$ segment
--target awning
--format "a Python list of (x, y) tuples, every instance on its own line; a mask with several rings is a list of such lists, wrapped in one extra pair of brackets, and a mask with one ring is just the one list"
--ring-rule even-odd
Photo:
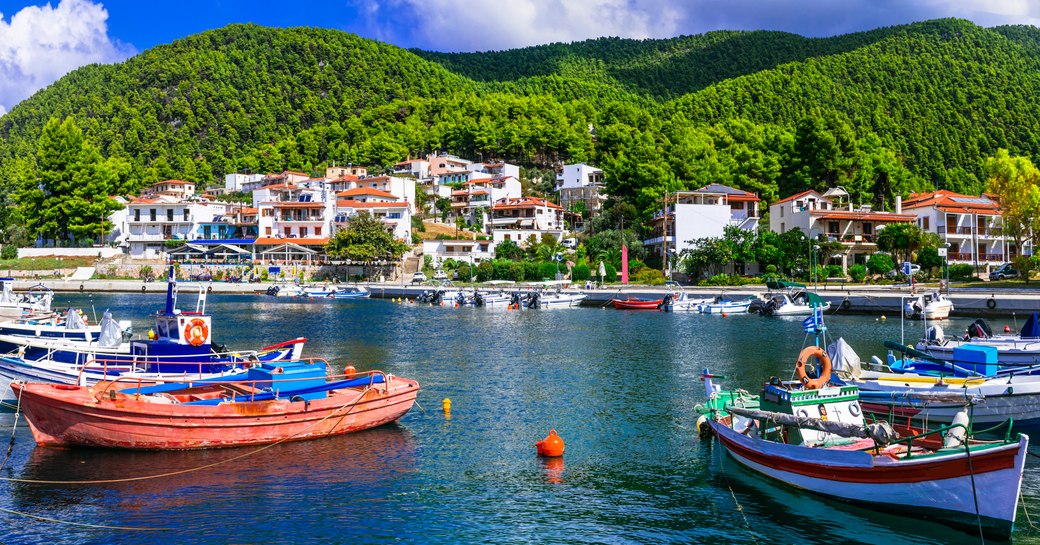
[(260, 255), (265, 256), (273, 256), (275, 257), (287, 255), (314, 255), (318, 253), (318, 251), (293, 243), (287, 242), (260, 252)]

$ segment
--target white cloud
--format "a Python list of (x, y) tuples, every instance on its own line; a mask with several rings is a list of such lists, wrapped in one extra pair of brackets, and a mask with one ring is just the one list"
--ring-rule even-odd
[(937, 18), (954, 17), (964, 18), (984, 26), (1011, 24), (1040, 25), (1040, 2), (1032, 0), (820, 0), (398, 0), (347, 0), (357, 8), (365, 26), (357, 29), (363, 34), (402, 45), (442, 51), (470, 51), (514, 48), (559, 41), (568, 42), (604, 36), (617, 36), (629, 38), (665, 38), (685, 34), (699, 34), (714, 30), (781, 30), (808, 36), (828, 36)]
[(107, 12), (101, 4), (85, 0), (62, 0), (55, 8), (49, 3), (42, 6), (28, 6), (15, 13), (8, 21), (0, 12), (0, 115), (22, 100), (74, 69), (87, 64), (118, 62), (135, 53), (133, 48), (109, 37), (107, 33)]

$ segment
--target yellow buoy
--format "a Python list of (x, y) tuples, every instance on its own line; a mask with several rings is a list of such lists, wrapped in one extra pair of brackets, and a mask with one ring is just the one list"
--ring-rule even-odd
[(880, 318), (881, 321), (886, 321), (887, 319), (888, 318), (884, 315), (881, 315)]
[(156, 335), (154, 330), (153, 329), (149, 329), (147, 333), (147, 338), (150, 340), (154, 340), (156, 339)]
[(451, 409), (451, 402), (450, 398), (444, 398), (442, 402), (442, 408), (445, 413), (450, 413)]
[(696, 422), (696, 428), (701, 438), (709, 437), (712, 432), (711, 428), (705, 415), (701, 415)]

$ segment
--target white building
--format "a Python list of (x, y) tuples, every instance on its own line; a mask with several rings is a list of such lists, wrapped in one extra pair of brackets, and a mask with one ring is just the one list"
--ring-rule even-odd
[(126, 226), (123, 230), (126, 234), (124, 241), (131, 258), (156, 259), (163, 256), (165, 242), (169, 240), (188, 240), (192, 235), (196, 222), (212, 222), (215, 210), (206, 203), (185, 201), (166, 195), (160, 195), (153, 197), (141, 197), (134, 199), (127, 205)]
[(234, 192), (244, 192), (248, 191), (246, 188), (248, 184), (256, 185), (260, 183), (263, 179), (265, 175), (259, 174), (232, 173), (225, 175), (225, 192), (231, 193)]
[(607, 199), (603, 182), (604, 172), (600, 169), (588, 165), (584, 163), (566, 165), (558, 172), (556, 180), (556, 190), (560, 195), (561, 206), (566, 210), (571, 210), (579, 202), (584, 204), (585, 212), (582, 219), (588, 219), (598, 215)]
[(853, 264), (864, 264), (871, 255), (877, 251), (876, 237), (879, 230), (892, 223), (906, 223), (916, 221), (916, 215), (902, 213), (898, 196), (896, 201), (895, 212), (879, 212), (864, 204), (857, 209), (842, 188), (833, 188), (822, 194), (812, 189), (777, 201), (770, 206), (770, 229), (777, 233), (783, 233), (792, 229), (800, 229), (811, 239), (841, 242), (843, 247), (841, 258), (844, 269)]
[(475, 264), (485, 260), (494, 259), (496, 245), (493, 241), (481, 240), (424, 240), (423, 245), (423, 254), (432, 257), (435, 268), (439, 268), (442, 263), (447, 259)]
[(988, 197), (963, 195), (947, 190), (911, 195), (902, 205), (903, 211), (915, 215), (917, 224), (925, 231), (938, 234), (949, 246), (947, 255), (950, 262), (971, 264), (978, 269), (1007, 262), (1019, 254), (1032, 255), (1032, 248), (1028, 240), (1024, 241), (1024, 248), (1016, 248), (1014, 241), (1004, 236), (1002, 230), (1003, 222), (999, 204)]
[(759, 218), (758, 204), (760, 200), (755, 194), (719, 184), (710, 184), (695, 191), (679, 191), (666, 196), (667, 208), (657, 211), (649, 223), (653, 236), (643, 243), (651, 255), (660, 259), (665, 253), (678, 254), (691, 246), (690, 242), (696, 239), (723, 236), (725, 227), (731, 225), (750, 231), (757, 231)]
[(503, 198), (494, 203), (491, 210), (491, 216), (488, 226), (492, 231), (493, 241), (497, 244), (508, 239), (522, 245), (533, 235), (540, 240), (543, 234), (550, 234), (561, 241), (564, 233), (564, 213), (560, 206), (544, 199), (532, 197)]
[(195, 195), (196, 183), (179, 180), (164, 180), (166, 181), (156, 182), (146, 187), (142, 192), (142, 196), (154, 197), (162, 195), (180, 199), (187, 199)]

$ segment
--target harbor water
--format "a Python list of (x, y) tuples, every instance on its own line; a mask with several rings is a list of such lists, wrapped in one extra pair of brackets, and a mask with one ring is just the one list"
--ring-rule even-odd
[[(396, 424), (341, 437), (255, 448), (181, 452), (129, 452), (95, 449), (36, 449), (23, 418), (17, 421), (12, 453), (0, 470), (0, 477), (33, 481), (77, 481), (76, 485), (0, 481), (0, 544), (18, 544), (505, 543), (808, 543), (978, 543), (980, 538), (905, 514), (881, 513), (784, 487), (742, 468), (713, 441), (697, 438), (695, 405), (706, 400), (699, 374), (705, 368), (727, 377), (722, 383), (755, 392), (769, 376), (791, 377), (797, 353), (807, 341), (800, 320), (741, 315), (722, 316), (588, 308), (521, 311), (420, 306), (384, 300), (287, 300), (265, 296), (221, 295), (210, 299), (214, 342), (233, 348), (253, 348), (299, 336), (309, 338), (304, 354), (327, 359), (334, 368), (378, 369), (420, 381), (419, 405)], [(828, 315), (829, 337), (843, 336), (862, 357), (884, 356), (883, 340), (900, 340), (899, 318)], [(149, 313), (162, 306), (162, 294), (58, 295), (55, 303), (111, 311), (117, 319), (132, 319), (138, 336), (148, 331)], [(1040, 525), (1040, 458), (1029, 457), (1014, 539), (1016, 543), (1040, 542), (1040, 530), (1030, 529), (1026, 512)], [(554, 428), (567, 444), (563, 459), (538, 459), (534, 444)], [(8, 438), (15, 418), (0, 413), (0, 431)], [(948, 332), (962, 331), (971, 320), (943, 321)], [(906, 341), (920, 337), (922, 325), (906, 324)], [(444, 398), (452, 400), (450, 418), (440, 409)], [(1015, 323), (1009, 319), (990, 322), (996, 330)], [(181, 308), (189, 308), (192, 297), (182, 293)]]

